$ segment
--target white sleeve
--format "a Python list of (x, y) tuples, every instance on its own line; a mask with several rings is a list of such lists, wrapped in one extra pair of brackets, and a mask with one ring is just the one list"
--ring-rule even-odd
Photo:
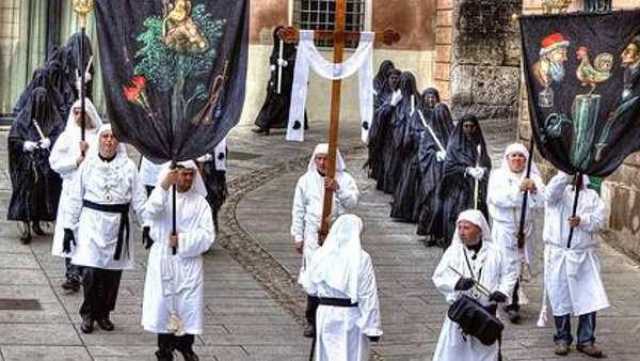
[(339, 180), (339, 185), (338, 189), (336, 193), (336, 201), (346, 210), (351, 209), (356, 207), (358, 202), (359, 196), (359, 191), (356, 183), (352, 176), (346, 173), (343, 173)]
[(522, 203), (523, 192), (521, 192), (519, 184), (510, 185), (509, 182), (506, 182), (503, 173), (499, 171), (493, 171), (489, 178), (488, 193), (488, 197), (487, 201), (499, 208), (516, 208), (521, 207)]
[(595, 192), (596, 191), (589, 190), (591, 196), (591, 203), (586, 210), (577, 215), (580, 217), (580, 223), (578, 228), (586, 232), (592, 233), (597, 232), (601, 229), (605, 222), (605, 207), (604, 203), (601, 199)]
[(165, 190), (162, 186), (156, 186), (151, 193), (144, 206), (145, 217), (147, 221), (156, 220), (162, 217), (165, 211), (167, 205), (167, 201), (169, 196), (169, 191)]
[(133, 162), (130, 160), (130, 168), (133, 176), (132, 187), (132, 205), (139, 225), (145, 226), (147, 221), (145, 214), (145, 204), (147, 200), (146, 191), (139, 174)]
[(195, 228), (183, 233), (179, 233), (178, 238), (177, 254), (182, 258), (198, 257), (208, 250), (214, 242), (215, 238), (215, 232), (212, 214), (210, 207), (204, 198), (198, 198), (199, 202), (198, 207), (194, 207), (194, 212), (199, 213), (199, 218)]
[(432, 280), (437, 289), (445, 296), (447, 302), (451, 303), (455, 301), (457, 297), (457, 291), (455, 291), (455, 285), (461, 277), (449, 268), (452, 259), (455, 255), (455, 250), (456, 246), (450, 246), (445, 252), (440, 261), (432, 277)]
[(370, 256), (363, 254), (360, 275), (360, 281), (358, 287), (358, 307), (360, 311), (360, 317), (357, 321), (357, 325), (365, 336), (382, 336), (379, 300), (377, 292), (377, 285), (373, 265)]
[(563, 195), (566, 187), (569, 183), (569, 178), (567, 175), (559, 173), (552, 178), (546, 187), (544, 195), (547, 203), (551, 205), (555, 204), (562, 200)]
[(304, 186), (303, 188), (304, 181), (304, 177), (302, 177), (297, 181), (294, 197), (292, 209), (292, 213), (291, 234), (294, 238), (295, 242), (302, 242), (304, 239), (304, 219), (305, 215)]
[(544, 207), (546, 187), (545, 187), (544, 183), (540, 177), (536, 175), (531, 178), (534, 182), (538, 191), (534, 194), (535, 193), (529, 193), (529, 200), (528, 207), (532, 209), (535, 208), (542, 208)]
[(87, 162), (83, 162), (78, 171), (78, 175), (73, 178), (68, 194), (69, 197), (66, 204), (66, 208), (63, 210), (65, 223), (63, 224), (64, 228), (75, 230), (81, 214), (82, 208), (82, 201), (83, 203), (85, 189), (84, 182), (87, 167), (86, 166)]
[(78, 168), (76, 161), (78, 161), (71, 156), (72, 153), (70, 147), (71, 146), (63, 133), (60, 137), (54, 144), (49, 157), (49, 162), (51, 169), (60, 175), (63, 176), (74, 171)]

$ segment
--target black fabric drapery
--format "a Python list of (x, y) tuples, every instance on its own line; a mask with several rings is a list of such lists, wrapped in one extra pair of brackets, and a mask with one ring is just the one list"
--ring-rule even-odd
[(96, 14), (101, 65), (105, 84), (105, 96), (108, 116), (112, 124), (114, 133), (119, 140), (133, 145), (147, 158), (156, 163), (169, 160), (178, 161), (193, 159), (207, 153), (212, 153), (215, 147), (239, 120), (244, 103), (248, 48), (249, 0), (186, 0), (166, 1), (136, 0), (97, 0)]
[(534, 138), (540, 153), (556, 167), (568, 173), (578, 173), (604, 177), (614, 172), (630, 153), (640, 150), (640, 38), (640, 10), (619, 11), (608, 14), (576, 14), (545, 16), (525, 16), (520, 19), (531, 122)]

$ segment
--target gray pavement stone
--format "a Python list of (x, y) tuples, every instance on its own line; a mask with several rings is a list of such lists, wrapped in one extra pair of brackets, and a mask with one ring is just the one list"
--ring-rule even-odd
[(0, 351), (1, 351), (5, 361), (30, 361), (34, 360), (47, 361), (91, 361), (92, 359), (85, 347), (79, 346), (38, 346), (31, 345), (27, 346), (4, 346), (0, 347)]

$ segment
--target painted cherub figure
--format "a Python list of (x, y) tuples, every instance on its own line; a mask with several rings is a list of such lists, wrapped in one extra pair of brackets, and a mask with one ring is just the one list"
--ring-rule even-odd
[(208, 41), (191, 17), (192, 8), (191, 1), (187, 0), (176, 0), (174, 4), (167, 3), (167, 11), (163, 23), (163, 39), (166, 46), (180, 53), (198, 53), (206, 51), (208, 47)]

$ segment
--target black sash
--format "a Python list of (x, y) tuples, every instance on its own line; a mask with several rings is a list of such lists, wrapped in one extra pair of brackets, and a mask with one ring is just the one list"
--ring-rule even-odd
[(98, 204), (87, 200), (83, 200), (83, 207), (107, 213), (116, 213), (120, 214), (120, 224), (117, 243), (114, 255), (114, 260), (120, 260), (124, 243), (126, 243), (126, 248), (125, 252), (128, 259), (129, 254), (129, 217), (128, 215), (130, 203), (124, 204)]
[(358, 303), (351, 303), (351, 299), (333, 298), (318, 298), (320, 306), (321, 305), (325, 305), (339, 307), (358, 307)]

